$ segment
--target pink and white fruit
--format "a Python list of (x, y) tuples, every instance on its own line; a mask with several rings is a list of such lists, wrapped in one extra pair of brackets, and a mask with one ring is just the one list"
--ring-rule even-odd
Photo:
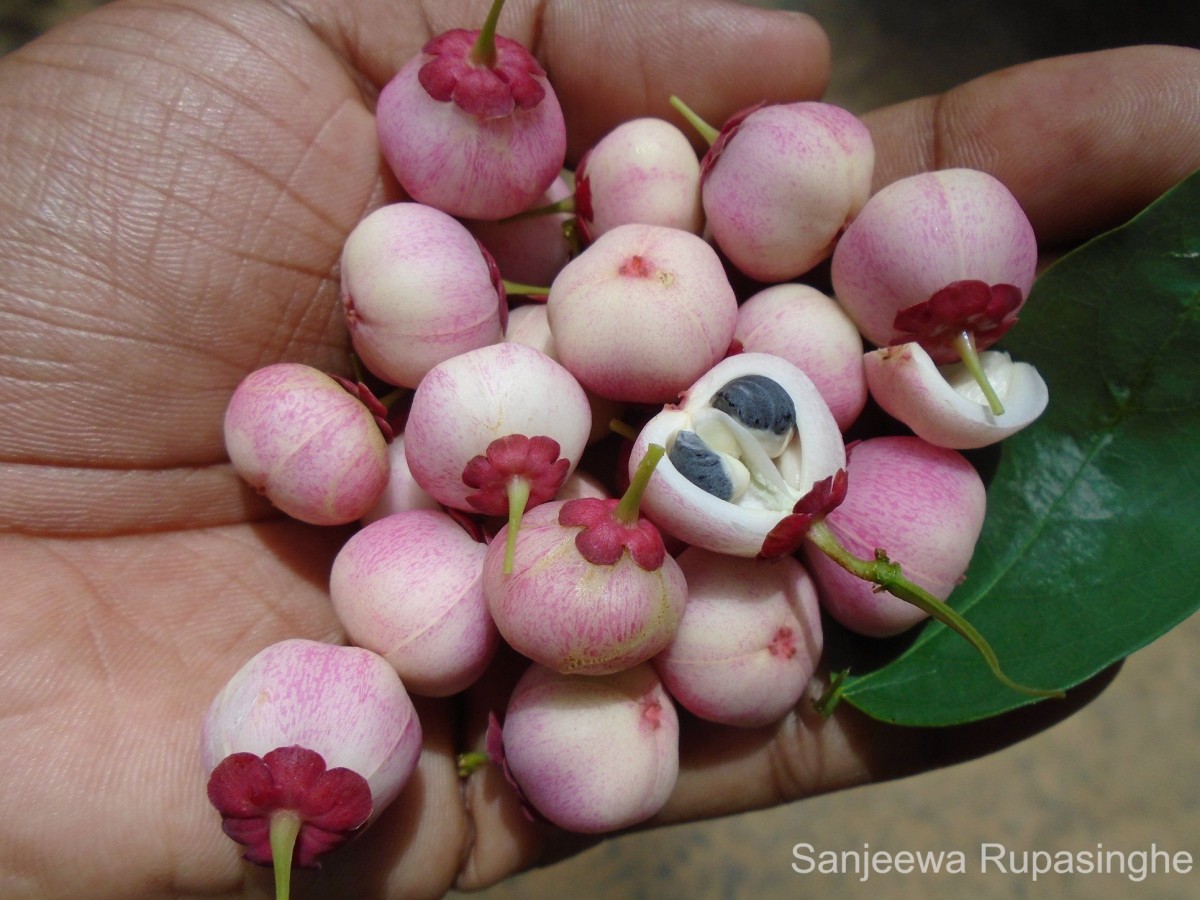
[(553, 338), (550, 328), (545, 303), (528, 303), (511, 308), (504, 339), (531, 347), (557, 360)]
[[(549, 324), (547, 309), (545, 303), (529, 303), (511, 309), (505, 340), (524, 344), (540, 351), (557, 361), (557, 353)], [(623, 407), (620, 403), (586, 392), (592, 415), (592, 427), (588, 438), (589, 445), (611, 434), (610, 424), (613, 419), (620, 417)]]
[(730, 261), (744, 274), (763, 282), (782, 282), (806, 272), (833, 253), (835, 241), (869, 198), (875, 153), (868, 128), (849, 111), (822, 102), (802, 102), (758, 107), (743, 111), (727, 122), (703, 161), (702, 198), (709, 232)]
[(387, 482), (389, 470), (387, 444), (372, 412), (333, 378), (311, 367), (293, 363), (280, 363), (261, 368), (247, 375), (233, 392), (224, 417), (224, 440), (231, 462), (239, 474), (283, 512), (301, 521), (322, 525), (344, 524), (357, 520), (376, 502)]
[(549, 187), (564, 165), (567, 138), (562, 110), (545, 73), (529, 51), (514, 40), (497, 35), (490, 54), (477, 43), (481, 32), (453, 29), (434, 38), (388, 82), (380, 94), (376, 110), (378, 139), (384, 156), (404, 189), (414, 198), (456, 216), (475, 219), (500, 219), (528, 208)]
[(599, 478), (590, 473), (577, 469), (564, 483), (558, 494), (556, 499), (565, 500), (585, 498), (610, 499), (611, 495), (608, 490)]
[[(986, 496), (982, 480), (972, 465), (957, 451), (937, 447), (911, 435), (872, 438), (853, 445), (847, 460), (848, 488), (843, 503), (826, 515), (825, 524), (847, 551), (861, 559), (872, 559), (876, 548), (883, 548), (891, 560), (901, 565), (906, 577), (940, 600), (945, 600), (964, 576), (985, 518)], [(926, 618), (926, 613), (888, 593), (874, 591), (873, 585), (852, 575), (806, 541), (806, 561), (817, 586), (822, 605), (828, 613), (852, 631), (877, 638), (899, 634)]]
[[(504, 573), (504, 532), (492, 542), (483, 565), (484, 596), (500, 633), (515, 650), (541, 664), (561, 673), (605, 674), (629, 668), (657, 654), (671, 640), (684, 609), (688, 587), (677, 562), (665, 552), (660, 536), (643, 518), (626, 545), (617, 544), (610, 562), (600, 563), (579, 540), (590, 529), (603, 530), (608, 523), (568, 517), (580, 504), (594, 503), (609, 509), (618, 501), (576, 500), (547, 503), (525, 514), (510, 575)], [(642, 532), (652, 529), (657, 545)]]
[(381, 657), (364, 649), (296, 639), (276, 643), (262, 650), (235, 673), (212, 702), (202, 727), (201, 753), (204, 770), (210, 774), (209, 797), (223, 815), (223, 828), (231, 838), (247, 846), (246, 859), (263, 865), (272, 863), (269, 833), (280, 819), (300, 819), (293, 865), (310, 868), (324, 852), (341, 843), (378, 814), (398, 795), (417, 764), (422, 738), (421, 727), (408, 695), (394, 669)]
[(511, 435), (544, 436), (558, 442), (560, 457), (568, 460), (567, 475), (577, 466), (591, 428), (591, 413), (584, 391), (564, 367), (539, 351), (518, 343), (503, 342), (456, 356), (434, 367), (415, 390), (405, 429), (406, 453), (412, 474), (420, 486), (443, 505), (466, 511), (480, 511), (466, 499), (477, 490), (462, 480), (465, 468), (473, 458), (485, 454), (493, 441)]
[(862, 361), (863, 343), (857, 328), (837, 302), (812, 286), (790, 283), (769, 287), (752, 296), (740, 306), (734, 336), (743, 351), (767, 353), (782, 357), (802, 370), (812, 381), (829, 407), (843, 432), (856, 420), (866, 403), (867, 387)]
[(789, 555), (769, 560), (732, 557), (691, 547), (678, 558), (688, 584), (688, 602), (674, 640), (652, 661), (671, 695), (681, 705), (701, 718), (733, 726), (756, 727), (778, 721), (799, 702), (820, 659), (823, 641), (816, 587), (802, 565)]
[(527, 802), (552, 823), (571, 831), (596, 834), (628, 827), (650, 818), (663, 807), (677, 781), (679, 764), (679, 729), (676, 711), (654, 670), (647, 663), (615, 674), (603, 676), (566, 676), (534, 664), (517, 683), (509, 702), (502, 727), (505, 766)]
[[(846, 463), (841, 431), (813, 382), (799, 369), (782, 358), (762, 353), (742, 353), (723, 359), (685, 392), (678, 405), (668, 405), (641, 430), (629, 457), (631, 474), (652, 444), (665, 446), (668, 452), (651, 477), (641, 504), (646, 516), (671, 536), (715, 552), (746, 557), (758, 556), (768, 535), (815, 483), (833, 475)], [(766, 377), (781, 387), (794, 408), (794, 426), (780, 445), (767, 446), (741, 422), (713, 406), (713, 397), (727, 385), (746, 376)], [(692, 482), (670, 459), (682, 433), (693, 433), (716, 455), (734, 478), (732, 499), (723, 499)]]
[(507, 312), (506, 295), (492, 260), (473, 235), (458, 221), (435, 208), (417, 203), (396, 203), (377, 209), (360, 221), (347, 238), (341, 258), (341, 291), (349, 333), (356, 353), (370, 371), (393, 385), (415, 387), (429, 369), (455, 355), (502, 340)]
[[(571, 257), (572, 245), (563, 229), (573, 218), (570, 212), (548, 213), (499, 221), (469, 220), (463, 223), (488, 250), (502, 276), (507, 280), (534, 286), (547, 286)], [(547, 207), (571, 197), (574, 191), (561, 174), (531, 206), (535, 208)]]
[(724, 356), (733, 337), (738, 303), (715, 251), (701, 237), (679, 230), (652, 225), (628, 224), (607, 232), (562, 270), (552, 284), (546, 307), (559, 358), (587, 389), (605, 398), (630, 402), (657, 403), (670, 401)]
[(447, 696), (469, 687), (481, 675), (495, 653), (499, 638), (483, 598), (481, 570), (488, 546), (475, 540), (444, 511), (413, 510), (392, 515), (366, 526), (350, 538), (334, 560), (330, 577), (330, 593), (334, 610), (352, 642), (382, 655), (396, 670), (410, 692), (426, 696)]
[[(937, 332), (927, 341), (896, 325), (896, 314), (929, 300), (951, 285), (961, 282), (981, 282), (993, 295), (957, 323), (957, 331), (972, 331), (977, 350), (985, 349), (1008, 329), (1033, 284), (1038, 251), (1033, 229), (1016, 199), (1001, 182), (984, 172), (958, 168), (918, 174), (890, 184), (873, 196), (836, 245), (831, 272), (835, 295), (866, 338), (879, 347), (919, 339), (937, 363), (954, 362), (959, 356), (948, 344), (956, 332)], [(1013, 290), (998, 292), (1005, 285)]]
[(634, 223), (660, 225), (699, 234), (703, 226), (703, 213), (700, 201), (700, 163), (687, 137), (671, 123), (657, 118), (639, 118), (621, 124), (606, 135), (583, 156), (576, 169), (575, 209), (580, 230), (585, 240), (592, 241), (618, 225)]
[(883, 410), (905, 424), (918, 436), (935, 445), (956, 449), (972, 449), (993, 444), (1021, 430), (1039, 417), (1048, 403), (1048, 389), (1035, 368), (1027, 363), (1013, 362), (1008, 354), (995, 350), (979, 353), (980, 363), (987, 379), (1003, 404), (1003, 414), (993, 414), (977, 382), (962, 363), (937, 366), (920, 344), (911, 342), (869, 352), (864, 356), (866, 377), (872, 395)]
[(375, 503), (361, 518), (362, 524), (369, 524), (390, 515), (412, 509), (438, 510), (442, 507), (417, 484), (409, 469), (405, 452), (403, 434), (397, 434), (388, 446), (389, 474), (386, 486)]

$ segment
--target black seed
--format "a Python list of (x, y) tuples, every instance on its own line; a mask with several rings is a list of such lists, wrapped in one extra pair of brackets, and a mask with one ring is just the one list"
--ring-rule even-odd
[(773, 380), (761, 375), (747, 375), (732, 380), (715, 393), (710, 402), (713, 407), (734, 417), (749, 429), (770, 432), (776, 435), (784, 435), (795, 425), (796, 415), (794, 403), (783, 387)]
[(719, 455), (702, 440), (695, 432), (681, 431), (677, 435), (668, 457), (673, 466), (689, 481), (706, 492), (728, 502), (733, 496), (733, 484)]

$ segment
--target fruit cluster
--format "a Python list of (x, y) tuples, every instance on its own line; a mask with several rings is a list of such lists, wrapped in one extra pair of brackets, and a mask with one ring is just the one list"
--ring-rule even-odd
[[(253, 371), (231, 397), (224, 428), (234, 467), (286, 514), (317, 525), (363, 522), (334, 560), (331, 600), (354, 648), (288, 640), (254, 657), (213, 703), (203, 728), (210, 797), (254, 862), (306, 866), (372, 819), (400, 790), (416, 762), (422, 734), (408, 694), (450, 696), (475, 683), (503, 641), (532, 661), (489, 733), (489, 752), (533, 813), (567, 829), (596, 834), (650, 818), (670, 795), (678, 771), (678, 704), (701, 718), (738, 727), (776, 722), (800, 701), (822, 653), (821, 609), (852, 630), (877, 637), (900, 633), (932, 613), (973, 643), (1008, 684), (983, 638), (943, 602), (964, 574), (984, 518), (984, 483), (959, 451), (996, 442), (1036, 418), (1048, 399), (1035, 370), (989, 348), (1012, 325), (1033, 281), (1037, 250), (1029, 223), (1006, 188), (981, 171), (945, 170), (902, 180), (871, 195), (873, 149), (868, 129), (848, 111), (820, 102), (751, 107), (715, 130), (672, 101), (712, 145), (701, 160), (674, 124), (643, 118), (618, 126), (566, 173), (564, 117), (544, 71), (523, 46), (495, 34), (499, 1), (481, 31), (453, 30), (434, 39), (383, 90), (376, 111), (381, 152), (411, 199), (374, 210), (347, 237), (341, 262), (345, 317), (355, 354), (367, 371), (356, 383), (292, 363)], [(844, 443), (869, 394), (912, 433)], [(828, 260), (834, 298), (797, 280)], [(619, 441), (628, 463), (603, 469)], [(382, 403), (364, 382), (396, 388)]]

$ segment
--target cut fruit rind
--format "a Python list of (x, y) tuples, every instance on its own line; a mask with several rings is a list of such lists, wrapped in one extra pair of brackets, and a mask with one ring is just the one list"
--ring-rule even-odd
[(976, 381), (961, 363), (938, 367), (926, 351), (916, 342), (867, 352), (864, 362), (868, 386), (876, 402), (888, 413), (909, 427), (918, 436), (935, 445), (959, 450), (979, 448), (995, 443), (1021, 430), (1039, 417), (1048, 404), (1048, 389), (1035, 368), (1027, 363), (1013, 362), (1007, 353), (995, 350), (979, 353), (980, 364), (1004, 405), (1005, 412), (998, 416), (992, 413)]
[[(813, 484), (832, 475), (846, 464), (842, 435), (828, 407), (806, 375), (790, 363), (769, 354), (743, 353), (722, 360), (685, 392), (678, 405), (668, 405), (643, 428), (630, 454), (631, 475), (653, 442), (669, 450), (648, 483), (642, 503), (642, 512), (664, 531), (688, 543), (717, 552), (746, 557), (757, 556), (765, 538)], [(725, 385), (745, 375), (764, 375), (779, 384), (795, 404), (795, 432), (781, 453), (772, 460), (748, 431), (731, 417), (710, 405), (711, 398)], [(735, 502), (723, 501), (694, 484), (671, 462), (669, 454), (680, 431), (696, 431), (720, 452), (738, 452), (750, 473), (750, 486)], [(720, 428), (727, 435), (725, 444), (714, 436)]]

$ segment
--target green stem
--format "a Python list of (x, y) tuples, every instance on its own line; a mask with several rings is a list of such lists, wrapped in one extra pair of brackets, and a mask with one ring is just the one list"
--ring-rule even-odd
[(493, 68), (496, 62), (496, 46), (495, 41), (497, 22), (504, 4), (504, 0), (494, 0), (493, 4), (470, 54), (470, 59), (475, 64)]
[(823, 718), (827, 718), (832, 714), (842, 698), (842, 688), (849, 675), (849, 668), (833, 673), (830, 682), (820, 697), (814, 702), (814, 706)]
[(563, 222), (562, 227), (562, 232), (569, 249), (569, 258), (573, 258), (579, 255), (582, 250), (582, 238), (577, 223), (573, 217)]
[(537, 286), (529, 285), (505, 279), (501, 279), (507, 294), (520, 296), (549, 295), (549, 288), (544, 286)]
[(571, 213), (575, 212), (575, 203), (574, 194), (555, 202), (523, 211), (499, 220), (500, 223), (514, 222), (552, 214)]
[(410, 393), (410, 389), (402, 387), (398, 387), (381, 397), (377, 398), (382, 406), (386, 409), (391, 410), (394, 405)]
[(964, 331), (955, 338), (954, 345), (963, 363), (981, 389), (993, 414), (997, 416), (1003, 415), (1005, 409), (985, 373), (976, 347), (973, 334), (968, 331)]
[(719, 135), (719, 130), (710, 125), (701, 118), (677, 96), (671, 94), (669, 101), (672, 107), (677, 110), (704, 139), (711, 146)]
[(516, 541), (521, 522), (530, 494), (530, 486), (527, 479), (520, 477), (513, 477), (508, 484), (509, 513), (503, 570), (503, 574), (508, 575), (513, 571)]
[(995, 677), (1002, 683), (1013, 690), (1030, 696), (1063, 698), (1065, 694), (1060, 690), (1037, 689), (1023, 685), (1009, 678), (1000, 668), (998, 658), (988, 642), (968, 621), (952, 608), (903, 576), (899, 565), (889, 560), (883, 550), (876, 550), (875, 560), (867, 561), (854, 556), (843, 547), (823, 520), (818, 520), (809, 530), (807, 538), (836, 563), (854, 575), (878, 585), (883, 589), (927, 613), (967, 640), (981, 655)]
[(625, 422), (616, 418), (612, 418), (608, 423), (610, 431), (622, 437), (631, 441), (636, 440), (638, 433), (629, 425)]
[(626, 491), (619, 502), (614, 512), (614, 518), (622, 524), (631, 525), (638, 522), (640, 502), (652, 474), (659, 461), (665, 453), (665, 447), (651, 443), (639, 464)]
[(478, 751), (470, 751), (461, 753), (457, 757), (457, 772), (460, 778), (466, 778), (475, 771), (490, 762), (490, 758), (486, 752)]
[(302, 822), (299, 816), (292, 810), (280, 810), (272, 814), (269, 832), (277, 900), (287, 900), (290, 896), (290, 879), (294, 849)]

